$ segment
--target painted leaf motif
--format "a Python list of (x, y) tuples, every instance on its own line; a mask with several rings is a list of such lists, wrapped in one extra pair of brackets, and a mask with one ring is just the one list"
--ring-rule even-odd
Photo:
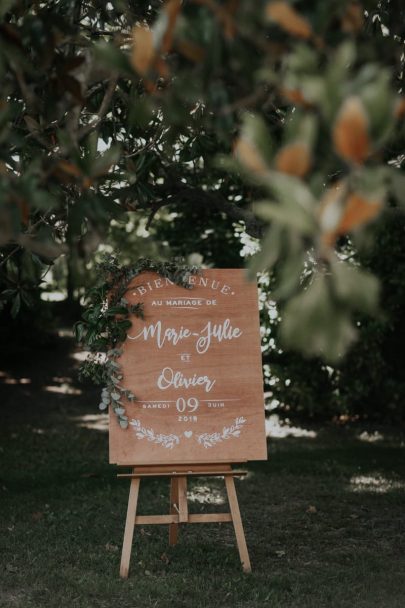
[(274, 1), (267, 4), (265, 12), (268, 19), (276, 23), (280, 27), (290, 34), (294, 36), (306, 39), (310, 38), (313, 32), (310, 23), (303, 17), (288, 3), (284, 1)]
[(333, 130), (333, 139), (335, 148), (339, 155), (347, 161), (358, 164), (362, 164), (369, 155), (371, 150), (368, 132), (368, 118), (363, 103), (359, 97), (353, 96), (347, 99), (343, 104), (338, 114)]

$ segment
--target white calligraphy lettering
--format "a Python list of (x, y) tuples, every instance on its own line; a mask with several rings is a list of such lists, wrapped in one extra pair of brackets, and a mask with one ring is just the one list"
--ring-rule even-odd
[(216, 380), (212, 380), (207, 376), (199, 376), (196, 374), (188, 378), (184, 376), (182, 372), (176, 371), (169, 367), (165, 367), (160, 374), (157, 381), (158, 387), (162, 390), (172, 387), (175, 388), (187, 388), (197, 386), (203, 386), (206, 392), (209, 393), (215, 384)]

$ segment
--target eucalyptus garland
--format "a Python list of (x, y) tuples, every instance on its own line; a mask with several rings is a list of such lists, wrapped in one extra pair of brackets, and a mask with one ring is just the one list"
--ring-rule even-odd
[(125, 413), (124, 400), (134, 401), (136, 396), (122, 385), (123, 376), (118, 359), (123, 352), (121, 347), (127, 337), (127, 332), (132, 326), (132, 318), (143, 318), (143, 303), (129, 304), (125, 297), (130, 281), (145, 271), (152, 271), (187, 289), (192, 287), (189, 281), (190, 275), (200, 272), (197, 267), (187, 265), (181, 260), (176, 259), (168, 262), (159, 262), (144, 258), (139, 259), (135, 264), (122, 266), (115, 256), (108, 255), (104, 257), (96, 269), (99, 277), (98, 283), (87, 292), (85, 299), (85, 310), (82, 315), (82, 320), (75, 324), (76, 340), (90, 351), (88, 356), (79, 369), (79, 378), (89, 379), (97, 385), (103, 385), (99, 409), (103, 410), (112, 407), (122, 428), (128, 428), (128, 418)]

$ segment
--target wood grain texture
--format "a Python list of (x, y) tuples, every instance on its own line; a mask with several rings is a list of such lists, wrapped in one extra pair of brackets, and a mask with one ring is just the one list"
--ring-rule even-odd
[(140, 479), (136, 478), (131, 480), (125, 528), (120, 567), (120, 577), (125, 579), (128, 577), (130, 561), (132, 549), (132, 545), (136, 515), (137, 505), (139, 493)]
[(262, 459), (267, 457), (264, 427), (264, 410), (257, 285), (246, 280), (244, 271), (239, 269), (204, 270), (201, 275), (191, 277), (192, 289), (188, 290), (172, 284), (155, 273), (144, 273), (131, 282), (126, 298), (131, 303), (144, 302), (145, 319), (132, 318), (133, 325), (128, 334), (120, 361), (124, 373), (123, 384), (136, 395), (136, 402), (124, 404), (131, 423), (127, 430), (120, 429), (114, 414), (110, 414), (110, 462), (125, 465), (140, 465), (212, 463), (226, 463)]

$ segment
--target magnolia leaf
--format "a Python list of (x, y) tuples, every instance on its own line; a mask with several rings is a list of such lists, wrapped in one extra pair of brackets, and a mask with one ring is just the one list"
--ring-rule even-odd
[(296, 292), (300, 284), (304, 267), (304, 262), (302, 249), (291, 253), (288, 257), (282, 258), (279, 262), (280, 264), (280, 268), (278, 272), (278, 285), (272, 292), (272, 297), (275, 301), (282, 300), (289, 298), (292, 294)]
[(323, 240), (325, 244), (332, 246), (338, 237), (353, 231), (373, 220), (379, 215), (383, 206), (383, 200), (368, 200), (364, 195), (357, 193), (352, 193), (346, 196), (346, 189), (339, 183), (334, 189), (332, 188), (326, 193), (321, 204), (320, 213), (320, 223), (323, 230)]
[(379, 69), (377, 73), (371, 80), (365, 84), (360, 84), (359, 93), (369, 118), (370, 128), (370, 132), (375, 145), (379, 147), (383, 144), (392, 133), (394, 128), (396, 119), (395, 112), (397, 98), (392, 89), (391, 84), (392, 76), (390, 70)]
[(264, 176), (268, 170), (267, 166), (254, 144), (243, 138), (239, 138), (234, 147), (234, 154), (238, 161), (249, 171), (254, 175), (252, 176), (260, 177)]
[(17, 293), (14, 299), (13, 300), (11, 308), (11, 314), (12, 318), (14, 318), (18, 315), (21, 305), (21, 298), (20, 293)]
[(121, 153), (121, 147), (118, 145), (112, 145), (104, 154), (96, 159), (91, 165), (90, 169), (92, 177), (99, 177), (108, 173), (110, 167), (117, 163), (120, 157)]
[(12, 8), (15, 3), (16, 0), (2, 0), (0, 4), (0, 18), (1, 18)]
[(307, 235), (315, 234), (316, 230), (316, 223), (313, 216), (301, 207), (294, 205), (288, 205), (281, 203), (275, 203), (267, 200), (254, 203), (253, 208), (256, 214), (261, 218), (267, 221), (274, 221), (279, 223), (282, 225), (298, 231)]
[(280, 335), (285, 347), (299, 350), (309, 356), (321, 356), (332, 362), (337, 362), (355, 338), (356, 333), (350, 321), (349, 313), (338, 303), (333, 300), (327, 278), (324, 274), (316, 276), (308, 288), (289, 300), (282, 313), (282, 319), (280, 327)]
[(391, 186), (392, 192), (394, 196), (397, 201), (401, 206), (405, 206), (405, 173), (398, 169), (394, 169), (391, 173)]
[[(169, 52), (172, 46), (173, 40), (173, 36), (174, 30), (178, 15), (180, 11), (182, 3), (182, 0), (168, 0), (164, 5), (161, 12), (166, 18), (166, 25), (164, 33), (161, 44), (161, 51), (165, 53)], [(159, 17), (154, 25), (154, 29), (159, 21)]]
[(132, 30), (133, 47), (130, 61), (134, 69), (142, 76), (146, 74), (150, 68), (155, 58), (155, 51), (152, 31), (147, 26), (137, 25)]
[(354, 1), (350, 1), (345, 7), (343, 13), (341, 17), (341, 26), (343, 31), (347, 33), (353, 34), (357, 34), (362, 30), (364, 22), (364, 9), (360, 2)]
[(363, 103), (359, 97), (353, 96), (345, 100), (339, 112), (334, 125), (333, 132), (333, 139), (335, 148), (339, 155), (347, 161), (361, 165), (371, 152), (371, 146), (368, 132), (369, 122), (367, 114)]
[(60, 244), (50, 239), (40, 240), (40, 237), (36, 238), (26, 234), (22, 234), (18, 236), (18, 243), (23, 247), (47, 260), (52, 260), (58, 257), (67, 251), (67, 246), (64, 244)]
[(64, 160), (60, 160), (55, 167), (55, 169), (59, 169), (63, 171), (65, 173), (75, 177), (82, 177), (82, 173), (81, 169), (72, 163)]
[(346, 180), (340, 180), (328, 188), (321, 198), (320, 205), (318, 211), (320, 225), (324, 235), (324, 241), (332, 245), (335, 239), (336, 231), (343, 213), (343, 205), (347, 192), (348, 185)]
[(338, 234), (345, 234), (374, 219), (380, 212), (383, 206), (383, 202), (380, 200), (368, 200), (363, 195), (356, 193), (352, 193), (347, 198), (345, 202), (344, 211), (337, 229)]
[(42, 129), (39, 123), (29, 115), (24, 115), (24, 117), (23, 117), (28, 129), (31, 133), (39, 133), (43, 130)]
[(253, 256), (250, 260), (247, 273), (249, 280), (256, 280), (257, 273), (270, 269), (274, 266), (278, 259), (282, 244), (282, 232), (278, 224), (271, 224), (269, 228), (261, 242), (261, 246), (260, 251)]
[(279, 171), (302, 178), (307, 174), (311, 166), (311, 155), (309, 147), (306, 143), (300, 142), (296, 142), (287, 145), (280, 149), (275, 159), (275, 168)]
[(243, 124), (240, 136), (237, 140), (234, 146), (234, 156), (243, 168), (249, 172), (252, 177), (261, 179), (267, 174), (272, 156), (272, 151), (271, 140), (265, 123), (261, 117), (245, 113), (243, 117)]
[(378, 303), (380, 289), (378, 279), (369, 273), (361, 269), (337, 260), (331, 266), (334, 293), (345, 305), (357, 311), (368, 313), (372, 313), (376, 310)]
[(305, 39), (312, 37), (312, 29), (308, 20), (303, 17), (290, 5), (285, 1), (279, 0), (281, 1), (273, 1), (267, 4), (265, 11), (267, 18), (271, 21), (276, 23), (280, 27), (293, 36)]
[(266, 178), (266, 185), (277, 197), (279, 201), (290, 207), (299, 207), (312, 214), (316, 206), (316, 200), (309, 188), (304, 182), (296, 177), (283, 174), (275, 171), (271, 171)]

